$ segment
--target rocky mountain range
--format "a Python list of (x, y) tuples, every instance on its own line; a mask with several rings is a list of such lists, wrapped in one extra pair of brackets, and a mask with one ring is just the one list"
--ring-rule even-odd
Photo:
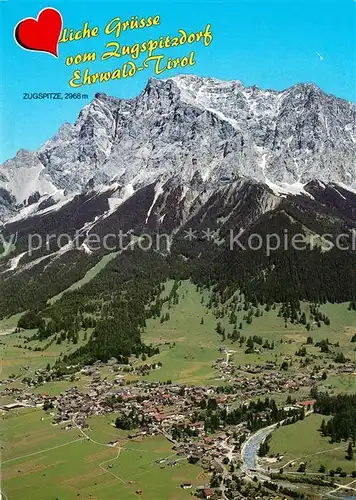
[(35, 152), (20, 150), (15, 157), (0, 166), (0, 220), (6, 220), (20, 213), (25, 216), (51, 204), (68, 199), (77, 194), (116, 184), (120, 188), (116, 205), (139, 189), (159, 180), (163, 183), (174, 178), (187, 189), (211, 191), (244, 177), (265, 183), (277, 192), (301, 192), (303, 185), (314, 179), (327, 183), (334, 181), (356, 189), (356, 108), (354, 104), (325, 93), (314, 84), (298, 84), (284, 91), (262, 90), (257, 87), (244, 87), (240, 81), (225, 81), (188, 75), (182, 75), (164, 80), (150, 79), (142, 93), (133, 99), (119, 99), (98, 93), (91, 103), (83, 108), (74, 124), (65, 123), (56, 135)]

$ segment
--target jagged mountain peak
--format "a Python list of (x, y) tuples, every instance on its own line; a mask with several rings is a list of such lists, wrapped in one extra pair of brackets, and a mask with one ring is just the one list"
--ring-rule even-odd
[(26, 205), (36, 192), (41, 196), (61, 193), (68, 195), (116, 182), (123, 186), (141, 187), (157, 180), (177, 176), (183, 183), (210, 189), (232, 182), (241, 177), (253, 178), (273, 186), (302, 185), (315, 178), (327, 183), (333, 181), (356, 187), (355, 157), (356, 151), (356, 113), (354, 104), (327, 94), (313, 83), (299, 84), (283, 91), (263, 90), (255, 86), (245, 87), (240, 80), (227, 81), (190, 75), (179, 75), (166, 79), (151, 78), (141, 93), (133, 99), (119, 99), (100, 92), (83, 108), (74, 124), (64, 123), (56, 135), (35, 152), (20, 150), (15, 157), (1, 165), (0, 187), (16, 200), (17, 206)]

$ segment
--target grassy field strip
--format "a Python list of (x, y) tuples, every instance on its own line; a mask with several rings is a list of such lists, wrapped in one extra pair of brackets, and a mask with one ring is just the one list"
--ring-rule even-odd
[(39, 454), (54, 450), (76, 442), (84, 440), (86, 438), (82, 437), (84, 438), (79, 438), (66, 443), (49, 448), (45, 449), (29, 454), (14, 458), (3, 461), (2, 464), (4, 464), (30, 457)]
[(150, 451), (146, 450), (131, 448), (125, 447), (124, 450), (132, 451), (136, 452), (145, 453), (150, 453)]
[(64, 293), (70, 292), (75, 290), (79, 288), (93, 279), (99, 272), (105, 268), (107, 264), (117, 256), (121, 252), (113, 252), (103, 256), (101, 260), (87, 271), (84, 276), (65, 290), (61, 292), (55, 296), (51, 297), (48, 301), (50, 305), (52, 305), (59, 300), (60, 300)]
[(17, 323), (20, 318), (26, 311), (22, 311), (24, 312), (18, 313), (16, 314), (7, 318), (0, 320), (0, 331), (2, 330), (15, 329), (17, 325)]
[[(297, 461), (303, 459), (313, 456), (321, 454), (329, 453), (333, 451), (334, 451), (345, 448), (343, 447), (345, 446), (339, 446), (328, 450), (324, 450), (320, 451), (310, 454), (299, 457), (296, 458), (291, 460), (281, 467), (283, 469), (289, 465), (289, 464)], [(314, 473), (317, 474), (319, 473)]]
[[(104, 461), (99, 464), (98, 463), (99, 468), (105, 472), (106, 473), (108, 473), (117, 479), (127, 487), (127, 483), (121, 478), (113, 472), (103, 467), (103, 464), (112, 462), (119, 459), (122, 449), (120, 446), (117, 456), (115, 458)], [(108, 444), (104, 443), (100, 443), (89, 436), (73, 421), (73, 423), (84, 436), (96, 445), (108, 447)], [(132, 492), (132, 493), (135, 497), (140, 498), (136, 493)]]
[[(148, 471), (154, 467), (154, 464), (152, 464), (148, 469), (142, 472), (132, 476), (133, 479), (135, 479), (146, 474)], [(166, 461), (176, 456), (177, 456), (176, 452), (175, 454), (170, 455), (164, 458)], [(127, 448), (124, 448), (124, 450), (127, 450)]]
[[(12, 381), (13, 383), (16, 382), (22, 378), (24, 378), (24, 373), (20, 373), (17, 377), (13, 378)], [(32, 374), (37, 370), (35, 369), (31, 370), (26, 372), (26, 376), (28, 376)], [(3, 366), (1, 363), (0, 368), (0, 376), (3, 372)]]
[[(109, 463), (119, 459), (122, 449), (121, 447), (116, 457), (114, 459), (110, 459), (99, 464), (99, 467), (106, 473), (108, 473), (120, 481), (126, 486), (127, 486), (127, 483), (121, 478), (113, 472), (103, 467), (103, 464)], [(140, 499), (140, 498), (135, 492), (131, 492), (135, 497)]]
[[(122, 451), (127, 451), (142, 452), (151, 453), (147, 450), (142, 450), (131, 448), (125, 448), (127, 447), (122, 448), (120, 447), (119, 451), (116, 457), (105, 461), (100, 463), (99, 466), (103, 471), (110, 474), (116, 478), (124, 484), (127, 485), (127, 483), (121, 478), (112, 472), (103, 467), (103, 464), (112, 462), (119, 459), (120, 455)], [(104, 443), (99, 443), (98, 441), (94, 440), (87, 434), (73, 421), (73, 423), (84, 436), (95, 444), (102, 446), (109, 446)], [(145, 471), (132, 476), (134, 479), (147, 473), (149, 469)], [(168, 460), (178, 455), (175, 453), (165, 457), (165, 460)], [(136, 493), (132, 493), (138, 498), (140, 498)], [(154, 467), (153, 463), (150, 468), (150, 469)], [(179, 460), (185, 460), (184, 458)]]
[[(122, 449), (120, 446), (117, 456), (115, 458), (104, 461), (99, 464), (98, 463), (99, 468), (105, 472), (106, 473), (108, 473), (114, 477), (126, 486), (127, 486), (127, 483), (121, 478), (113, 472), (103, 467), (103, 464), (110, 463), (114, 461), (119, 459)], [(73, 421), (74, 424), (80, 431), (84, 436), (95, 444), (102, 446), (106, 446), (107, 447), (108, 445), (104, 443), (99, 443), (98, 441), (94, 440), (89, 436)], [(136, 493), (132, 492), (131, 492), (136, 498), (140, 498)]]
[[(24, 422), (22, 423), (10, 426), (7, 425), (6, 427), (6, 431), (20, 427), (24, 426), (28, 426), (28, 423), (26, 422)], [(44, 416), (43, 421), (52, 420), (52, 417), (45, 417)]]
[(84, 436), (88, 439), (95, 444), (102, 446), (108, 447), (109, 445), (105, 443), (100, 443), (93, 439), (89, 436), (78, 426), (74, 420), (72, 420), (72, 422), (75, 426), (83, 435)]
[[(107, 460), (100, 463), (99, 466), (105, 473), (109, 473), (110, 474), (121, 482), (126, 486), (127, 484), (124, 480), (111, 471), (102, 466), (104, 465), (102, 464), (110, 463), (114, 461), (119, 459), (122, 450), (121, 446), (116, 457), (112, 459)], [(136, 493), (135, 495), (137, 496)]]
[[(197, 385), (214, 382), (216, 378), (216, 370), (211, 366), (218, 356), (218, 350), (221, 344), (221, 340), (215, 331), (216, 319), (212, 313), (201, 303), (202, 295), (196, 291), (196, 287), (191, 282), (183, 281), (178, 289), (179, 297), (179, 304), (164, 303), (161, 315), (169, 314), (169, 320), (162, 323), (159, 318), (147, 320), (147, 326), (143, 335), (143, 339), (147, 344), (160, 345), (160, 354), (153, 357), (152, 361), (162, 361), (162, 368), (151, 372), (144, 379), (155, 381), (172, 379), (176, 382), (187, 383)], [(166, 297), (174, 282), (168, 282), (163, 296)], [(167, 342), (172, 345), (167, 346)]]

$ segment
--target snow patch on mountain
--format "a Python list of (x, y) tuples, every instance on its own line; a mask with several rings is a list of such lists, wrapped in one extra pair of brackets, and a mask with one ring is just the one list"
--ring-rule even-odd
[(312, 195), (305, 190), (304, 187), (306, 185), (296, 182), (298, 183), (290, 184), (278, 185), (266, 179), (266, 183), (269, 188), (278, 196), (293, 195), (304, 195), (314, 199)]
[(155, 205), (160, 195), (163, 194), (163, 188), (162, 183), (159, 182), (155, 185), (154, 190), (154, 198), (150, 207), (147, 213), (146, 219), (145, 222), (147, 225), (148, 220)]
[(340, 185), (339, 186), (347, 191), (352, 192), (350, 193), (356, 194), (356, 189), (353, 188), (349, 186), (339, 182), (335, 182), (336, 185)]
[(44, 166), (40, 161), (36, 154), (25, 150), (20, 150), (17, 154), (15, 158), (7, 161), (1, 166), (0, 175), (0, 186), (11, 193), (15, 197), (18, 204), (26, 205), (28, 199), (36, 192), (41, 195), (48, 194), (50, 195), (56, 193), (58, 190), (48, 175)]
[(6, 270), (6, 271), (10, 271), (14, 270), (18, 267), (19, 263), (23, 256), (24, 256), (28, 253), (26, 252), (22, 252), (24, 253), (21, 253), (15, 257), (9, 260), (8, 266), (9, 266)]

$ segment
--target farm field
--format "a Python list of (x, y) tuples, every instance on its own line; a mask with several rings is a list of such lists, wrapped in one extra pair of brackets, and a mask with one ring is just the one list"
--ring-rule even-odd
[[(36, 500), (69, 500), (77, 498), (104, 500), (108, 499), (127, 500), (138, 498), (136, 491), (143, 490), (139, 498), (150, 500), (161, 498), (178, 500), (190, 497), (189, 493), (179, 486), (184, 482), (190, 482), (195, 485), (204, 484), (209, 478), (199, 467), (188, 464), (186, 460), (176, 456), (171, 444), (162, 436), (154, 436), (141, 441), (128, 439), (126, 433), (113, 427), (110, 419), (105, 417), (91, 417), (88, 421), (90, 427), (85, 433), (76, 428), (69, 430), (64, 430), (63, 426), (53, 425), (50, 418), (41, 410), (30, 409), (10, 413), (3, 419), (4, 447), (2, 470), (3, 488), (7, 498), (11, 500), (21, 500), (26, 497), (30, 488), (32, 498)], [(178, 460), (176, 466), (168, 466), (168, 461)], [(115, 446), (108, 446), (109, 441), (118, 441)], [(159, 464), (155, 462), (164, 459), (168, 460)]]

